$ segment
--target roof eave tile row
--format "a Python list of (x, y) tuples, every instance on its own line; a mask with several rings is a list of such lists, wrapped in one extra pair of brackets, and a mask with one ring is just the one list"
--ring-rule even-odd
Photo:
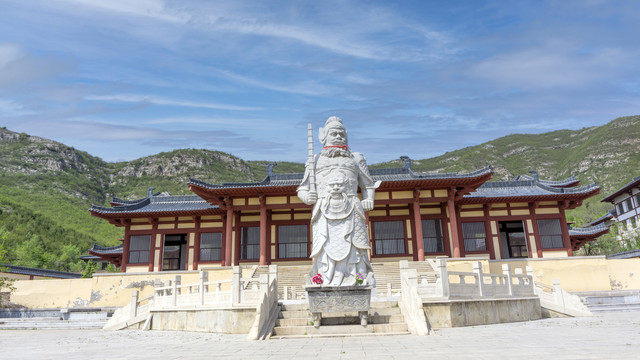
[(633, 178), (631, 181), (615, 192), (607, 196), (602, 200), (600, 201), (605, 202), (609, 202), (613, 203), (618, 196), (629, 191), (635, 187), (640, 187), (640, 176)]

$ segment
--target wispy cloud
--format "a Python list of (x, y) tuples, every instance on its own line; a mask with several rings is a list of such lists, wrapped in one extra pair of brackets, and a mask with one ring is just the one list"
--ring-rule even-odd
[(188, 107), (210, 109), (242, 111), (257, 111), (261, 108), (253, 107), (239, 106), (227, 104), (220, 104), (208, 102), (201, 102), (184, 100), (170, 99), (150, 95), (130, 94), (114, 94), (112, 95), (89, 95), (85, 97), (86, 100), (97, 101), (123, 102), (130, 103), (148, 103), (157, 105), (168, 106)]

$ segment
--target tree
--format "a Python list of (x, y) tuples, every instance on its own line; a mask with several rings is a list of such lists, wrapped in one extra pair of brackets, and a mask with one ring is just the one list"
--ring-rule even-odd
[(96, 269), (96, 264), (91, 260), (90, 259), (87, 263), (85, 268), (82, 274), (82, 278), (91, 278), (94, 273), (95, 273)]
[[(7, 277), (0, 276), (0, 307), (2, 307), (5, 294), (9, 294), (15, 289), (13, 286), (13, 279), (5, 278)], [(1, 266), (6, 263), (6, 256), (7, 252), (2, 245), (4, 241), (3, 237), (6, 237), (6, 231), (5, 233), (1, 227), (0, 230), (0, 272), (6, 272), (7, 270), (5, 266)]]

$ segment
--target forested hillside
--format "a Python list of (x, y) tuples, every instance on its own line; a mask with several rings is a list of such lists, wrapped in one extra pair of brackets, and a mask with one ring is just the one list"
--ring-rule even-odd
[[(106, 205), (113, 195), (126, 199), (144, 198), (149, 187), (175, 194), (188, 194), (187, 180), (191, 177), (214, 183), (233, 181), (258, 181), (265, 178), (267, 161), (246, 161), (224, 152), (207, 150), (184, 149), (158, 154), (128, 162), (112, 163), (54, 141), (0, 128), (0, 245), (8, 251), (8, 259), (12, 264), (62, 270), (79, 270), (78, 256), (95, 243), (114, 246), (123, 235), (123, 230), (90, 215), (87, 210), (91, 204)], [(513, 134), (479, 145), (458, 150), (431, 159), (413, 159), (413, 171), (439, 172), (472, 171), (491, 163), (494, 168), (494, 179), (508, 179), (535, 169), (543, 179), (558, 180), (574, 174), (585, 184), (596, 182), (603, 187), (604, 194), (610, 193), (640, 174), (640, 116), (618, 118), (603, 126), (586, 128), (576, 131), (564, 130), (535, 135)], [(598, 202), (604, 195), (586, 201), (586, 205), (568, 214), (568, 219), (582, 225), (602, 215), (610, 205)], [(278, 173), (303, 172), (303, 163), (280, 163), (273, 170)], [(375, 164), (371, 168), (403, 166), (396, 160), (387, 163)]]

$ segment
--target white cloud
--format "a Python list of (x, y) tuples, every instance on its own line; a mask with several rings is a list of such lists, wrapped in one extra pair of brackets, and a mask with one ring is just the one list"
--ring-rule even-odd
[(630, 57), (625, 51), (613, 48), (598, 49), (590, 53), (577, 51), (566, 44), (547, 44), (549, 45), (533, 48), (527, 48), (513, 52), (496, 55), (478, 63), (470, 69), (469, 74), (474, 77), (487, 79), (503, 85), (517, 87), (525, 89), (536, 88), (571, 87), (579, 87), (609, 78), (614, 74), (621, 63)]
[(126, 103), (149, 103), (164, 106), (172, 106), (187, 107), (211, 109), (242, 111), (256, 111), (262, 109), (257, 107), (253, 107), (239, 106), (227, 104), (220, 104), (208, 102), (202, 102), (182, 100), (170, 99), (149, 95), (131, 94), (117, 94), (113, 95), (89, 95), (85, 97), (86, 100), (99, 101), (128, 102)]
[(0, 116), (14, 117), (19, 116), (27, 115), (35, 113), (24, 106), (12, 100), (0, 99)]
[(69, 0), (67, 1), (72, 2), (89, 7), (135, 16), (147, 17), (174, 23), (185, 23), (189, 20), (189, 16), (173, 12), (171, 13), (167, 11), (164, 1), (158, 0), (137, 0), (133, 1), (129, 0)]

